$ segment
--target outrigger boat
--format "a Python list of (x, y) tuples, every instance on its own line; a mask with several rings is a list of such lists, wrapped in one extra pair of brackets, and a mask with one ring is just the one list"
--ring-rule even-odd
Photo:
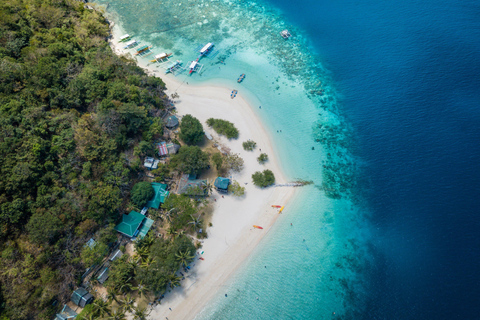
[(165, 72), (166, 74), (170, 73), (174, 73), (176, 69), (177, 70), (180, 66), (182, 61), (178, 60), (177, 61), (172, 63), (172, 64), (167, 67)]
[(238, 92), (237, 90), (233, 90), (231, 94), (231, 99), (235, 98)]
[(161, 54), (156, 55), (153, 60), (150, 61), (153, 62), (165, 62), (163, 61), (174, 54), (172, 53), (168, 53), (170, 54), (165, 53), (161, 53)]
[(263, 227), (257, 225), (253, 225), (254, 228), (259, 229), (263, 229)]
[(124, 42), (130, 39), (132, 37), (128, 34), (124, 34), (126, 35), (121, 36), (119, 42)]
[(141, 47), (140, 47), (134, 55), (138, 55), (143, 53), (151, 48), (152, 48), (152, 46), (148, 46), (146, 45)]
[(198, 63), (201, 58), (205, 55), (209, 53), (210, 51), (214, 46), (214, 44), (212, 43), (208, 43), (200, 49), (200, 54), (195, 61), (192, 61), (189, 68), (190, 69), (189, 74), (191, 74), (196, 71), (197, 71), (203, 67)]
[(133, 40), (130, 40), (129, 43), (128, 41), (124, 47), (124, 49), (127, 49), (137, 44), (137, 42), (134, 38)]
[(240, 83), (244, 80), (245, 76), (245, 74), (241, 74), (239, 78), (237, 80), (238, 83)]

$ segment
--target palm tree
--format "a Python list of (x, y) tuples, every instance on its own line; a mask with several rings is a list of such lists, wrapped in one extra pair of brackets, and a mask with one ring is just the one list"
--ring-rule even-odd
[(132, 295), (128, 294), (121, 300), (121, 307), (124, 312), (131, 312), (133, 309), (135, 300), (130, 296)]
[(201, 218), (200, 220), (200, 215), (196, 218), (192, 216), (194, 215), (190, 215), (190, 216), (192, 220), (187, 224), (192, 224), (194, 228), (195, 232), (198, 226), (201, 226), (202, 222)]
[(175, 228), (173, 227), (171, 227), (167, 229), (167, 234), (171, 236), (172, 237), (174, 237), (176, 233), (177, 233)]
[(120, 291), (124, 293), (125, 293), (131, 290), (132, 286), (132, 284), (130, 282), (132, 278), (131, 277), (127, 279), (119, 288)]
[(179, 251), (179, 252), (175, 254), (177, 261), (179, 261), (181, 265), (186, 266), (190, 260), (194, 258), (194, 254), (193, 256), (188, 250), (183, 251), (185, 252)]
[(110, 315), (111, 311), (108, 305), (104, 300), (100, 299), (96, 299), (93, 304), (95, 309), (95, 313), (96, 313), (101, 317), (105, 316), (106, 315)]
[(142, 296), (146, 296), (150, 291), (149, 287), (148, 286), (143, 284), (143, 282), (140, 282), (137, 287), (131, 289), (136, 290), (138, 290), (138, 292), (141, 299)]
[(213, 190), (213, 184), (212, 186), (211, 182), (207, 182), (204, 186), (204, 190), (207, 190), (207, 194), (211, 194), (211, 193)]
[(148, 251), (150, 251), (149, 247), (145, 247), (143, 246), (136, 249), (137, 256), (138, 255), (139, 255), (142, 261), (146, 258), (147, 258), (150, 252)]
[(115, 296), (119, 293), (113, 288), (108, 288), (107, 291), (107, 295), (106, 297), (109, 302), (114, 301), (118, 303), (117, 297)]
[(125, 320), (127, 319), (124, 311), (120, 309), (118, 309), (112, 313), (107, 319), (112, 320)]
[(148, 257), (148, 259), (147, 257), (143, 263), (142, 261), (141, 268), (146, 268), (150, 267), (150, 265), (156, 261), (156, 260), (150, 257)]
[(146, 307), (144, 308), (143, 308), (138, 307), (134, 308), (134, 320), (147, 320), (148, 315), (149, 317), (150, 312), (148, 312)]
[(177, 287), (181, 285), (180, 281), (182, 278), (174, 273), (175, 274), (170, 275), (169, 278), (169, 283), (171, 288), (173, 288)]

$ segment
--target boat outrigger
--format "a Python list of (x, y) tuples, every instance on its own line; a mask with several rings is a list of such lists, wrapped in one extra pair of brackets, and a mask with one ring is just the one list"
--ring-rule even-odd
[(288, 39), (290, 36), (291, 38), (291, 36), (290, 32), (286, 29), (280, 32), (281, 36), (285, 39)]
[(161, 53), (157, 55), (156, 55), (153, 60), (150, 61), (153, 62), (165, 62), (163, 61), (168, 60), (169, 57), (173, 55), (173, 53), (168, 53), (170, 54), (165, 53)]
[(245, 74), (241, 74), (239, 78), (237, 80), (238, 83), (240, 83), (244, 80), (245, 76)]
[(121, 36), (119, 42), (123, 42), (127, 41), (132, 37), (128, 34), (124, 34), (126, 35)]
[(263, 227), (257, 225), (253, 225), (254, 228), (259, 229), (263, 229)]
[(183, 63), (179, 60), (178, 60), (174, 62), (173, 63), (166, 67), (166, 71), (165, 72), (166, 74), (171, 73), (175, 74), (178, 70), (184, 70), (181, 67), (181, 63)]
[(137, 44), (137, 41), (134, 39), (130, 40), (129, 43), (128, 41), (124, 47), (124, 49), (127, 49)]
[(145, 52), (151, 48), (153, 47), (151, 46), (149, 46), (145, 45), (137, 49), (137, 52), (133, 55), (137, 55), (145, 53)]

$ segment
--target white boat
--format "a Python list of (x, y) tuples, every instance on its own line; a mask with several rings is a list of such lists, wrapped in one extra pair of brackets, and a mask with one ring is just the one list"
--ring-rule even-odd
[(205, 54), (214, 46), (213, 43), (208, 43), (200, 50), (200, 54), (203, 55)]
[(130, 37), (130, 35), (128, 34), (126, 34), (120, 37), (120, 42), (123, 42), (129, 39)]
[(127, 49), (136, 44), (138, 42), (134, 39), (126, 43), (126, 46), (125, 44), (124, 49)]
[(189, 72), (190, 74), (195, 71), (195, 69), (198, 63), (198, 61), (192, 61), (192, 62), (189, 67), (190, 71)]
[(161, 53), (157, 55), (153, 58), (155, 59), (150, 61), (153, 62), (158, 61), (162, 62), (169, 57), (173, 55), (173, 53), (168, 53), (170, 54), (165, 53)]

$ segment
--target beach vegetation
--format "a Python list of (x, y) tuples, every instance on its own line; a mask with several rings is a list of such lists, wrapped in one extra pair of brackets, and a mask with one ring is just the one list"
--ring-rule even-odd
[(199, 120), (191, 115), (187, 114), (181, 119), (180, 128), (180, 132), (179, 137), (188, 145), (195, 145), (203, 141), (204, 137), (204, 132), (203, 127)]
[(211, 157), (211, 159), (217, 170), (218, 172), (221, 168), (223, 163), (223, 158), (221, 154), (222, 153), (216, 152)]
[(227, 172), (231, 170), (235, 172), (239, 172), (243, 170), (244, 164), (244, 160), (239, 156), (241, 155), (233, 153), (225, 156), (224, 155), (223, 163), (224, 161), (224, 166)]
[(262, 172), (256, 171), (252, 176), (253, 183), (257, 186), (264, 188), (274, 184), (275, 182), (275, 178), (273, 172), (267, 169)]
[(249, 151), (253, 151), (256, 147), (256, 142), (255, 142), (252, 140), (248, 140), (242, 143), (244, 150)]
[(209, 167), (209, 154), (203, 151), (197, 146), (184, 146), (180, 148), (178, 153), (171, 158), (171, 164), (181, 171), (188, 174), (197, 174)]
[(259, 157), (258, 156), (257, 161), (261, 164), (263, 164), (268, 161), (268, 155), (265, 153), (261, 153)]
[(207, 125), (212, 128), (219, 134), (224, 135), (229, 139), (235, 138), (234, 139), (238, 138), (239, 134), (239, 133), (238, 129), (234, 126), (234, 124), (228, 121), (220, 119), (209, 118), (207, 121)]
[(243, 196), (245, 193), (245, 187), (243, 187), (238, 183), (239, 182), (234, 180), (234, 181), (231, 182), (228, 187), (228, 192), (238, 197)]
[(155, 194), (154, 190), (150, 182), (143, 181), (143, 182), (136, 183), (133, 187), (131, 193), (131, 201), (139, 208), (143, 208), (147, 202), (151, 199), (152, 199)]

